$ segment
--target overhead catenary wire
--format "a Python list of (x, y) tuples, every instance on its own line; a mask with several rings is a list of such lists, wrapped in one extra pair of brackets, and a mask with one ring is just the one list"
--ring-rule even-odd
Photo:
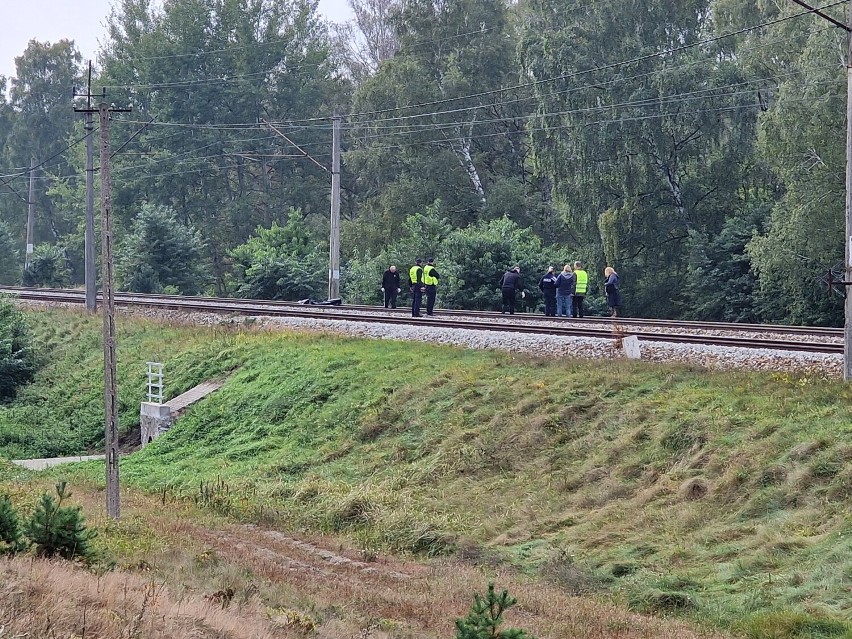
[[(370, 112), (352, 113), (349, 117), (362, 117), (368, 115), (442, 104), (489, 95), (496, 95), (513, 89), (536, 87), (548, 82), (553, 82), (622, 66), (675, 53), (744, 33), (799, 17), (811, 14), (842, 4), (845, 0), (840, 0), (822, 7), (809, 9), (803, 12), (779, 18), (728, 33), (701, 40), (681, 46), (640, 56), (627, 60), (616, 62), (603, 66), (526, 83), (463, 96), (458, 96), (419, 104), (388, 108)], [(28, 174), (32, 170), (42, 167), (81, 141), (85, 140), (85, 136), (79, 140), (73, 141), (59, 152), (40, 162), (33, 169), (23, 168), (0, 176), (0, 178), (13, 178)], [(319, 122), (327, 122), (329, 117), (319, 117), (300, 120), (290, 120), (287, 124)], [(211, 82), (221, 80), (217, 78), (211, 78), (206, 80), (192, 81), (186, 82)], [(395, 118), (385, 118), (386, 122), (410, 116), (399, 116)], [(409, 117), (426, 117), (430, 114), (417, 114)], [(493, 105), (478, 105), (470, 108), (483, 108)], [(528, 118), (546, 116), (536, 114)], [(538, 95), (523, 99), (536, 99)], [(435, 115), (446, 113), (445, 111), (431, 114)], [(123, 88), (134, 88), (130, 85)], [(257, 75), (264, 72), (249, 75)]]
[[(813, 14), (812, 9), (795, 14), (779, 18), (731, 32), (679, 46), (592, 68), (552, 77), (481, 92), (411, 105), (402, 106), (348, 114), (350, 118), (381, 114), (390, 111), (418, 108), (426, 106), (435, 106), (456, 101), (494, 95), (509, 91), (525, 88), (532, 88), (544, 84), (561, 80), (571, 79), (592, 73), (611, 69), (685, 51), (700, 46), (717, 42), (727, 38), (744, 34), (762, 28), (800, 17)], [(818, 9), (823, 10), (846, 3), (848, 0), (839, 0)]]
[[(37, 169), (42, 167), (52, 160), (58, 157), (74, 146), (84, 141), (88, 137), (88, 133), (82, 137), (71, 142), (64, 147), (62, 149), (46, 159), (25, 170), (10, 174), (0, 175), (0, 179), (5, 178), (10, 178), (19, 177), (23, 175), (26, 175)], [(98, 130), (97, 126), (93, 132)]]
[[(352, 118), (365, 115), (385, 113), (397, 110), (407, 110), (425, 106), (431, 106), (488, 95), (492, 95), (561, 79), (566, 79), (593, 72), (622, 66), (638, 61), (661, 56), (748, 32), (798, 17), (809, 15), (809, 10), (703, 40), (676, 48), (610, 64), (604, 66), (533, 82), (495, 89), (490, 91), (447, 98), (441, 100), (411, 105), (405, 105), (368, 112), (352, 113), (344, 117)], [(611, 78), (598, 81), (590, 85), (568, 88), (543, 94), (527, 96), (497, 103), (478, 104), (451, 109), (369, 120), (369, 123), (413, 119), (478, 110), (522, 102), (536, 101), (547, 97), (587, 90), (592, 86), (604, 86), (652, 76), (659, 71), (651, 70), (631, 76)], [(261, 128), (257, 122), (217, 124), (164, 122), (159, 125), (203, 129), (219, 129), (224, 130), (248, 128)], [(278, 126), (294, 126), (301, 124), (311, 127), (331, 129), (330, 116), (278, 121), (270, 120), (271, 124)], [(680, 65), (675, 65), (669, 70), (675, 70), (706, 63), (706, 60), (696, 60)], [(779, 37), (748, 49), (757, 50), (787, 38)], [(812, 31), (816, 33), (831, 30), (835, 27), (825, 27)], [(355, 122), (348, 126), (344, 125), (345, 130), (368, 122), (361, 123)], [(828, 5), (822, 9), (842, 4), (842, 0)]]
[[(650, 97), (642, 100), (610, 104), (601, 104), (596, 106), (524, 115), (513, 115), (502, 118), (496, 118), (471, 121), (436, 122), (424, 124), (413, 124), (374, 127), (370, 125), (365, 126), (363, 130), (398, 129), (408, 127), (409, 131), (403, 131), (399, 133), (414, 133), (424, 130), (499, 123), (510, 121), (514, 122), (590, 112), (602, 111), (617, 108), (635, 108), (663, 106), (667, 103), (687, 101), (697, 99), (709, 99), (735, 97), (741, 95), (754, 95), (754, 90), (741, 91), (732, 93), (711, 93), (725, 89), (745, 86), (787, 78), (805, 74), (814, 69), (809, 69), (771, 76), (759, 78), (687, 92)], [(817, 69), (830, 67), (815, 67)]]
[[(623, 117), (616, 119), (604, 119), (576, 124), (566, 124), (547, 127), (536, 127), (527, 129), (522, 133), (553, 132), (574, 127), (609, 126), (676, 116), (696, 115), (704, 113), (721, 113), (760, 108), (760, 104), (749, 104), (688, 111), (678, 111), (637, 116)], [(155, 174), (145, 174), (144, 178), (153, 178), (195, 174), (214, 171), (227, 171), (241, 168), (240, 164), (218, 165), (208, 165)], [(424, 146), (442, 145), (453, 141), (453, 138), (441, 138), (407, 143), (370, 147), (374, 150), (392, 150)], [(467, 139), (473, 140), (505, 135), (503, 132), (475, 135)], [(305, 159), (299, 154), (272, 157), (273, 161), (283, 159)], [(190, 158), (184, 161), (191, 161), (195, 159), (214, 159), (228, 156), (230, 154), (219, 154), (200, 158)], [(800, 98), (786, 101), (790, 103), (811, 103), (813, 98)], [(826, 97), (840, 98), (842, 94), (827, 94)], [(137, 170), (145, 165), (138, 165)], [(130, 170), (129, 166), (122, 170)]]
[[(214, 54), (227, 53), (282, 44), (292, 44), (292, 40), (288, 38), (261, 42), (257, 42), (245, 45), (235, 46), (230, 46), (226, 48), (214, 49), (195, 52), (189, 52), (151, 56), (143, 56), (133, 59), (143, 61), (155, 61), (191, 57), (201, 57)], [(498, 27), (481, 27), (474, 30), (440, 38), (421, 39), (406, 43), (410, 46), (418, 46), (457, 39), (463, 37), (484, 34), (496, 29)], [(301, 65), (306, 68), (323, 66), (326, 62), (321, 63)]]
[[(687, 92), (656, 96), (642, 100), (620, 103), (595, 105), (597, 106), (548, 112), (541, 112), (528, 115), (498, 119), (480, 120), (475, 122), (465, 121), (439, 122), (420, 125), (404, 125), (412, 128), (405, 130), (396, 130), (397, 127), (386, 127), (394, 129), (386, 132), (370, 135), (356, 136), (357, 141), (388, 138), (457, 128), (501, 123), (544, 119), (568, 115), (587, 114), (594, 114), (616, 109), (663, 108), (671, 104), (703, 100), (725, 99), (745, 95), (754, 95), (754, 90), (720, 93), (721, 90), (745, 86), (803, 75), (815, 69), (805, 69), (777, 75), (750, 79), (739, 82)], [(298, 145), (304, 147), (325, 146), (325, 143), (316, 142), (312, 143), (308, 142)], [(834, 83), (815, 83), (813, 86), (830, 85)], [(469, 135), (467, 139), (476, 139), (478, 135)], [(518, 130), (522, 134), (526, 130)]]

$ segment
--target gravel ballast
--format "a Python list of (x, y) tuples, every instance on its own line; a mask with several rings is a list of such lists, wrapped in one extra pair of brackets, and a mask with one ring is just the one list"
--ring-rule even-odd
[[(612, 339), (516, 333), (510, 331), (482, 331), (429, 325), (431, 320), (425, 318), (411, 325), (380, 324), (367, 321), (331, 320), (312, 318), (273, 317), (258, 315), (226, 315), (211, 313), (125, 307), (117, 310), (122, 315), (183, 324), (211, 326), (235, 326), (259, 329), (316, 331), (365, 338), (424, 342), (480, 349), (495, 349), (551, 357), (571, 357), (587, 359), (625, 359), (624, 350)], [(686, 363), (716, 370), (732, 370), (739, 369), (804, 374), (830, 378), (842, 377), (843, 356), (839, 354), (811, 353), (766, 349), (640, 341), (641, 360), (655, 362)], [(79, 309), (79, 305), (30, 301), (17, 301), (20, 305), (34, 308), (59, 307)], [(708, 330), (708, 335), (719, 334)]]

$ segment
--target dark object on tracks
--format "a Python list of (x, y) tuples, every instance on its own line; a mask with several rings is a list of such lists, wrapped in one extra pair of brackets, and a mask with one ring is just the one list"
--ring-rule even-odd
[(308, 298), (308, 299), (299, 300), (298, 304), (311, 305), (334, 306), (340, 306), (342, 303), (342, 299), (340, 298), (329, 299), (324, 301), (317, 301)]

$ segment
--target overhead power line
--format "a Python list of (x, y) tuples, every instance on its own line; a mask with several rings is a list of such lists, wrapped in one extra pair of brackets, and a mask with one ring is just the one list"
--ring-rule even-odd
[[(460, 96), (410, 105), (349, 114), (350, 118), (376, 115), (390, 111), (405, 110), (429, 106), (435, 106), (457, 101), (493, 95), (515, 90), (540, 86), (547, 83), (570, 79), (597, 72), (611, 69), (685, 51), (700, 46), (717, 42), (721, 40), (800, 17), (813, 14), (815, 10), (809, 10), (780, 18), (734, 31), (680, 46), (639, 56), (626, 60), (584, 70), (511, 86)], [(846, 0), (839, 0), (818, 9), (823, 10), (846, 3)]]

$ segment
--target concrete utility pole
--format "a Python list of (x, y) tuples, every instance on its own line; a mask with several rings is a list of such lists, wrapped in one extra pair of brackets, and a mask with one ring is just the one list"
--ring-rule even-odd
[(85, 97), (87, 102), (85, 108), (74, 108), (75, 112), (85, 112), (86, 148), (86, 220), (84, 250), (86, 305), (87, 311), (94, 312), (96, 308), (97, 279), (95, 257), (94, 220), (94, 180), (93, 151), (93, 113), (97, 110), (92, 108), (92, 61), (89, 62), (87, 90), (85, 94), (77, 93), (76, 87), (73, 92), (74, 97)]
[(35, 170), (36, 162), (35, 158), (31, 158), (31, 162), (29, 174), (28, 211), (26, 230), (26, 246), (24, 272), (26, 272), (29, 267), (34, 248), (34, 232), (35, 210)]
[[(341, 145), (341, 127), (342, 117), (336, 109), (333, 118), (332, 183), (331, 206), (329, 279), (328, 295), (329, 299), (339, 298), (340, 269), (339, 265), (340, 245), (340, 167)], [(301, 154), (327, 173), (329, 169), (309, 154), (278, 128), (261, 118), (260, 122), (266, 125), (277, 134), (298, 150)]]
[(94, 177), (93, 154), (93, 114), (91, 108), (91, 88), (92, 64), (90, 60), (88, 75), (87, 105), (85, 129), (86, 133), (86, 150), (87, 154), (86, 167), (86, 220), (84, 249), (85, 275), (86, 309), (91, 312), (96, 312), (96, 276), (94, 222)]
[(341, 148), (341, 126), (342, 118), (336, 109), (333, 118), (332, 180), (331, 203), (330, 246), (329, 281), (328, 299), (340, 298), (340, 170)]
[[(791, 0), (796, 4), (821, 17), (836, 26), (845, 30), (847, 34), (847, 53), (846, 57), (847, 75), (847, 89), (846, 176), (845, 223), (845, 272), (843, 284), (847, 287), (852, 287), (852, 0), (850, 0), (848, 10), (848, 22), (844, 23), (801, 0)], [(852, 288), (847, 288), (845, 299), (844, 360), (844, 380), (852, 383)]]

